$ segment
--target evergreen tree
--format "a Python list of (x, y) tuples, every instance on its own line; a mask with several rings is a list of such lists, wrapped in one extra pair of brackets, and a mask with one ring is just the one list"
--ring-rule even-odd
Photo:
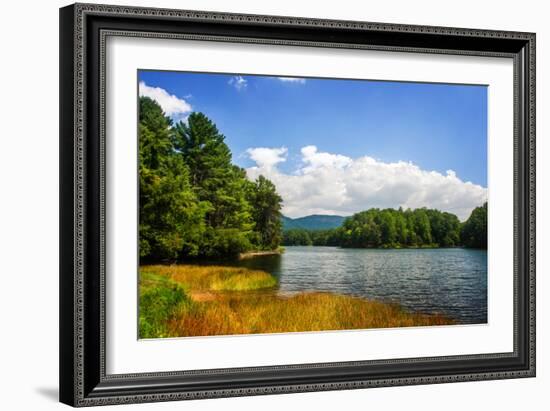
[(246, 197), (248, 184), (244, 170), (231, 163), (231, 153), (225, 142), (225, 138), (218, 130), (214, 123), (202, 113), (195, 112), (190, 115), (186, 123), (180, 122), (174, 127), (174, 148), (181, 156), (190, 170), (190, 179), (199, 200), (206, 203), (208, 207), (206, 213), (206, 231), (201, 247), (203, 255), (219, 257), (236, 254), (252, 248), (251, 240), (254, 223), (252, 216), (252, 208)]
[(158, 103), (146, 97), (140, 97), (139, 171), (140, 199), (139, 228), (140, 256), (146, 258), (176, 260), (184, 247), (190, 255), (196, 255), (198, 251), (197, 243), (200, 238), (205, 207), (198, 201), (189, 181), (189, 171), (182, 159), (175, 155), (171, 144), (170, 119), (165, 116)]
[(202, 113), (194, 112), (188, 118), (187, 123), (179, 122), (174, 129), (174, 148), (182, 154), (190, 170), (190, 178), (201, 199), (210, 200), (215, 199), (219, 189), (226, 187), (232, 172), (231, 153), (224, 141), (225, 137), (220, 133), (214, 123)]
[(139, 125), (139, 165), (144, 168), (155, 170), (163, 167), (163, 161), (172, 154), (172, 139), (170, 127), (172, 123), (170, 118), (166, 116), (157, 102), (147, 97), (140, 97)]

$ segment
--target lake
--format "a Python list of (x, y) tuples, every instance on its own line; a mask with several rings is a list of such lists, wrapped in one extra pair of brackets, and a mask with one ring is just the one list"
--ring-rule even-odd
[(279, 292), (286, 294), (307, 291), (332, 292), (386, 302), (397, 303), (408, 310), (426, 313), (441, 313), (463, 324), (487, 323), (487, 250), (454, 248), (450, 249), (351, 249), (333, 247), (287, 246), (283, 255), (258, 257), (241, 261), (236, 264), (266, 271), (277, 277), (279, 281)]

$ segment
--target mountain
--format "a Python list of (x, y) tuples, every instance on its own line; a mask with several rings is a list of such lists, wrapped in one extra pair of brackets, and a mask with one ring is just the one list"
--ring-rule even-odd
[(334, 215), (311, 215), (303, 217), (294, 219), (282, 215), (283, 230), (297, 229), (297, 228), (309, 230), (322, 230), (336, 228), (342, 224), (346, 217)]

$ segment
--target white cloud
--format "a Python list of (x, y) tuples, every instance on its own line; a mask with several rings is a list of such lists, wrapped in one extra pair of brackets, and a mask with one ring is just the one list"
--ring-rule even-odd
[(254, 162), (256, 162), (257, 166), (263, 170), (270, 170), (278, 163), (286, 161), (287, 148), (283, 147), (279, 148), (269, 148), (259, 147), (257, 148), (250, 148), (246, 150), (247, 153)]
[(174, 95), (169, 94), (165, 89), (158, 87), (151, 87), (142, 81), (139, 84), (139, 95), (148, 97), (155, 100), (161, 107), (167, 116), (171, 117), (175, 121), (185, 120), (187, 116), (192, 110), (192, 106), (183, 99), (181, 99)]
[(234, 76), (229, 79), (228, 84), (233, 86), (239, 91), (246, 88), (248, 84), (246, 79), (241, 76)]
[(300, 84), (304, 84), (306, 83), (306, 79), (302, 78), (290, 77), (278, 77), (278, 80), (282, 81), (280, 82), (293, 83)]
[(321, 167), (335, 168), (340, 169), (352, 163), (352, 159), (343, 155), (327, 153), (328, 152), (318, 152), (316, 146), (311, 145), (301, 148), (302, 160), (305, 166), (301, 169), (302, 173), (308, 173)]
[(290, 174), (282, 172), (277, 168), (277, 164), (286, 160), (287, 148), (251, 148), (246, 151), (257, 166), (246, 169), (249, 178), (254, 179), (261, 174), (273, 181), (284, 200), (283, 213), (291, 218), (312, 214), (331, 214), (350, 215), (356, 212), (374, 207), (385, 208), (416, 208), (423, 207), (434, 208), (454, 213), (462, 220), (466, 219), (473, 209), (487, 200), (487, 189), (479, 185), (463, 181), (450, 169), (444, 174), (434, 171), (423, 170), (413, 163), (403, 161), (388, 163), (366, 156), (354, 159), (341, 155), (318, 151), (316, 146), (306, 146), (301, 149), (302, 162), (299, 168)]

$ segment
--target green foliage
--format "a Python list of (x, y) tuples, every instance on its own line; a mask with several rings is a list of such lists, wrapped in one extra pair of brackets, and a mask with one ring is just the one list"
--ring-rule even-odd
[(487, 203), (484, 203), (483, 206), (475, 208), (466, 222), (463, 224), (461, 232), (461, 238), (463, 243), (466, 247), (487, 249)]
[(372, 247), (389, 248), (412, 247), (451, 247), (459, 245), (459, 238), (460, 222), (455, 215), (437, 210), (423, 208), (412, 210), (405, 210), (401, 209), (372, 209), (355, 214), (344, 222), (341, 232), (341, 245), (345, 247), (358, 247), (365, 248)]
[(170, 127), (172, 122), (163, 112), (160, 106), (152, 99), (145, 97), (140, 97), (139, 154), (140, 166), (150, 169), (157, 169), (162, 166), (162, 160), (171, 154), (171, 136)]
[(253, 249), (252, 243), (250, 241), (248, 232), (243, 232), (238, 229), (232, 228), (218, 228), (208, 227), (201, 241), (201, 256), (204, 257), (222, 258), (230, 256), (235, 256), (244, 251)]
[(283, 245), (294, 246), (300, 245), (305, 246), (310, 246), (314, 244), (311, 238), (312, 231), (307, 230), (298, 228), (299, 229), (292, 229), (284, 231), (283, 236)]
[(320, 246), (338, 246), (340, 243), (339, 231), (337, 229), (319, 230), (309, 230), (301, 228), (295, 228), (283, 232), (283, 244), (291, 246), (300, 245), (311, 246), (309, 245)]
[(139, 338), (151, 338), (166, 337), (170, 336), (168, 330), (167, 321), (174, 318), (182, 311), (189, 307), (192, 303), (186, 294), (184, 288), (180, 284), (171, 281), (165, 277), (156, 275), (149, 273), (140, 273), (140, 290), (139, 313)]
[(204, 201), (210, 204), (210, 209), (206, 215), (207, 224), (214, 228), (234, 228), (244, 231), (250, 231), (253, 226), (250, 207), (245, 197), (246, 177), (243, 170), (231, 164), (231, 153), (224, 141), (225, 137), (220, 133), (212, 121), (203, 114), (194, 112), (189, 117), (187, 123), (179, 122), (174, 129), (174, 149), (179, 152), (190, 170), (190, 179), (200, 201)]
[(277, 192), (274, 184), (264, 176), (260, 175), (258, 179), (253, 183), (249, 185), (248, 195), (249, 201), (252, 206), (253, 216), (255, 223), (254, 231), (256, 234), (256, 240), (257, 244), (266, 249), (272, 250), (277, 248), (281, 242), (282, 236), (281, 207), (282, 199)]
[(437, 211), (438, 210), (427, 210), (428, 217), (430, 221), (431, 235), (433, 242), (443, 247), (452, 247), (461, 244), (460, 239), (460, 234), (461, 224), (457, 216), (450, 213)]
[(254, 249), (275, 249), (279, 246), (281, 238), (280, 212), (282, 199), (277, 193), (273, 184), (262, 176), (255, 182), (250, 182), (246, 177), (245, 171), (231, 163), (231, 153), (216, 125), (202, 113), (192, 113), (186, 121), (174, 125), (154, 100), (146, 97), (140, 97), (139, 152), (140, 204), (140, 257), (145, 261), (174, 261), (192, 257), (210, 257), (223, 258)]
[(139, 174), (140, 198), (139, 228), (140, 232), (140, 257), (153, 256), (159, 259), (175, 260), (184, 248), (191, 254), (197, 254), (196, 242), (204, 230), (202, 219), (207, 209), (207, 205), (198, 201), (189, 181), (189, 169), (180, 157), (172, 149), (172, 134), (169, 129), (171, 122), (164, 114), (156, 102), (146, 97), (141, 97), (140, 102)]
[[(329, 230), (316, 230), (292, 229), (284, 231), (283, 240), (283, 245), (324, 245), (357, 248), (393, 248), (416, 247), (452, 247), (464, 245), (474, 247), (478, 247), (484, 237), (486, 246), (486, 227), (484, 232), (479, 223), (467, 222), (463, 226), (454, 214), (433, 209), (422, 208), (413, 210), (378, 209), (374, 208), (357, 213), (345, 219), (341, 227)], [(475, 211), (475, 221), (479, 221), (482, 213)], [(464, 242), (465, 237), (470, 238), (469, 242)], [(477, 239), (475, 244), (473, 238)]]
[(225, 180), (229, 178), (232, 171), (231, 162), (231, 153), (224, 141), (225, 137), (220, 133), (214, 123), (203, 114), (195, 112), (189, 116), (187, 123), (180, 122), (174, 126), (174, 149), (181, 153), (190, 169), (191, 180), (202, 198), (214, 198), (216, 191), (225, 186)]

